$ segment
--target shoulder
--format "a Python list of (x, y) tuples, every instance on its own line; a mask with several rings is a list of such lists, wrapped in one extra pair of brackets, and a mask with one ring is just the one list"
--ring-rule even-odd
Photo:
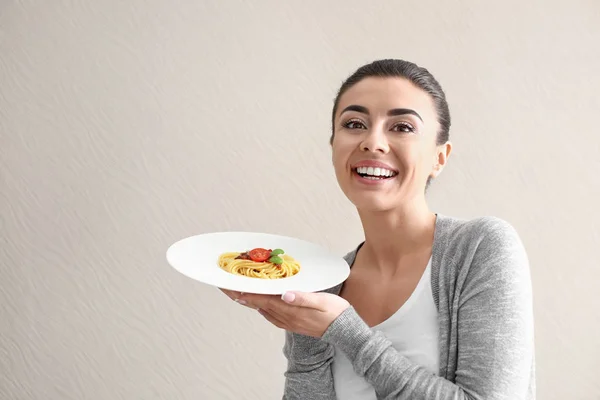
[(472, 277), (481, 276), (516, 276), (529, 272), (528, 258), (524, 246), (518, 233), (514, 226), (506, 220), (492, 216), (486, 216), (467, 220), (448, 217), (443, 217), (437, 245), (440, 259), (443, 268), (453, 270), (459, 275)]
[(486, 216), (469, 219), (462, 219), (444, 216), (439, 216), (440, 219), (436, 233), (437, 246), (445, 248), (455, 254), (464, 252), (500, 250), (506, 247), (523, 246), (519, 234), (513, 225), (507, 221), (501, 218), (493, 216)]
[(470, 239), (492, 237), (510, 237), (518, 235), (514, 226), (507, 221), (501, 218), (493, 216), (485, 216), (469, 219), (463, 219), (445, 216), (439, 216), (440, 220), (438, 225), (442, 235), (447, 235), (449, 239), (459, 239), (467, 237)]
[[(514, 226), (505, 220), (494, 216), (487, 216), (470, 219), (461, 219), (442, 216), (439, 222), (435, 247), (435, 251), (444, 267), (460, 270), (469, 269), (473, 266), (480, 271), (483, 265), (494, 263), (501, 269), (510, 269), (516, 266), (525, 266), (528, 262), (524, 246), (518, 233)], [(484, 268), (488, 272), (492, 271)]]

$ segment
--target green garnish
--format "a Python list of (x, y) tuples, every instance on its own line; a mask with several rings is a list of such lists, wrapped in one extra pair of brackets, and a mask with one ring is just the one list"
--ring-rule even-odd
[(269, 257), (269, 262), (274, 264), (278, 264), (279, 265), (283, 263), (283, 259), (280, 257), (276, 255)]
[(271, 256), (277, 256), (285, 253), (284, 250), (277, 248), (279, 249), (275, 249), (271, 252)]

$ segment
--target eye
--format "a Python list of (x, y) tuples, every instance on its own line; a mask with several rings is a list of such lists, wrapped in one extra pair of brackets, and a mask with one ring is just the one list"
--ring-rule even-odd
[(415, 128), (410, 124), (406, 122), (401, 122), (396, 124), (392, 127), (392, 131), (396, 132), (409, 133), (413, 133), (415, 132)]
[(366, 129), (366, 127), (364, 123), (362, 121), (353, 119), (354, 120), (350, 120), (343, 124), (344, 127), (348, 129)]

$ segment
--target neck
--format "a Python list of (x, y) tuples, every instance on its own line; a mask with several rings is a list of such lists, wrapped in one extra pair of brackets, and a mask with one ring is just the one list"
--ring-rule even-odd
[(396, 269), (405, 257), (431, 250), (435, 228), (436, 215), (430, 211), (425, 200), (413, 203), (388, 211), (371, 211), (359, 210), (359, 214), (365, 235), (365, 242), (363, 246), (365, 255), (373, 266), (383, 269), (391, 268)]

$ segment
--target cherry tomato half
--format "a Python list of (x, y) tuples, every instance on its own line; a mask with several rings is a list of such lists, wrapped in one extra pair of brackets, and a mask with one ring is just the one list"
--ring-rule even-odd
[(267, 261), (270, 257), (271, 253), (272, 252), (268, 250), (263, 248), (256, 248), (248, 252), (249, 255), (252, 261), (257, 262), (263, 262)]

